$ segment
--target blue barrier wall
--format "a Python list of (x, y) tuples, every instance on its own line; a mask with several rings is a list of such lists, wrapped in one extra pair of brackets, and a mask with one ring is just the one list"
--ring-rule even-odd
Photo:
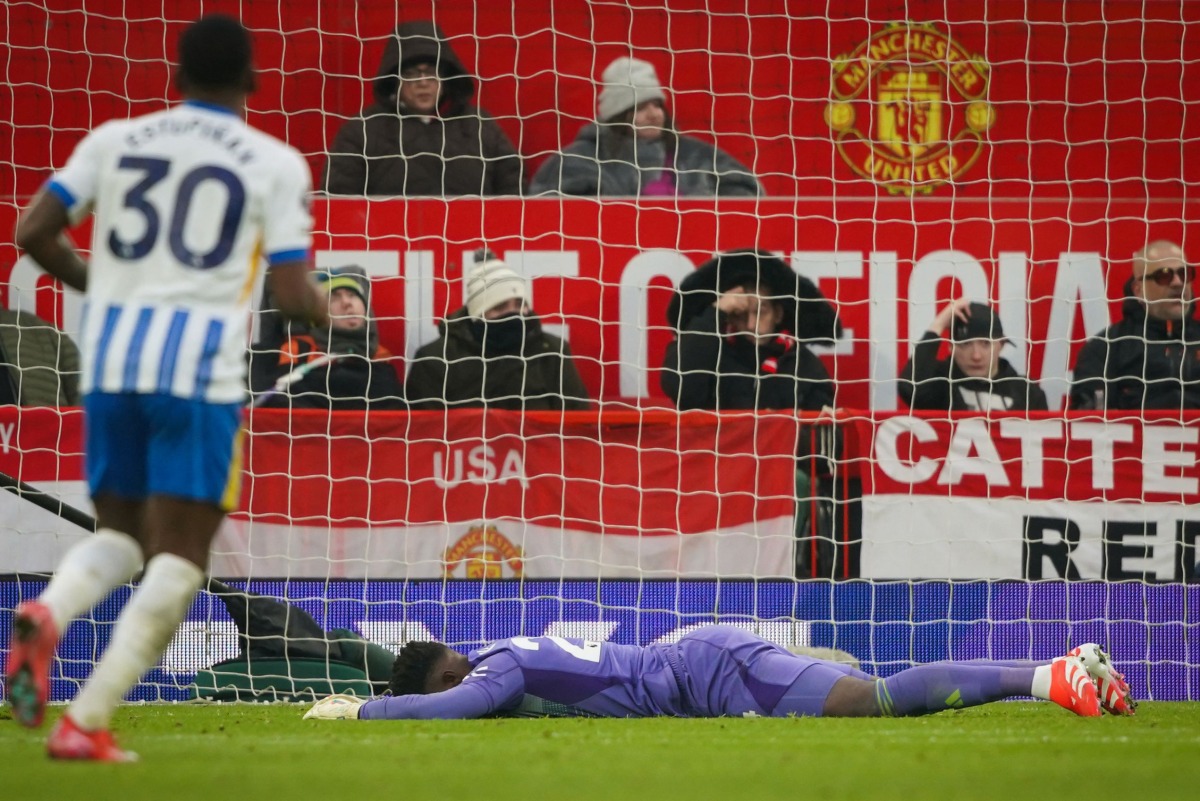
[[(840, 648), (858, 656), (866, 670), (887, 676), (914, 663), (951, 659), (1049, 659), (1080, 643), (1094, 640), (1108, 647), (1139, 699), (1200, 700), (1200, 585), (1085, 582), (929, 582), (577, 581), (292, 581), (250, 581), (251, 591), (291, 601), (314, 616), (326, 628), (361, 629), (362, 623), (406, 623), (424, 626), (433, 637), (465, 648), (493, 639), (519, 635), (538, 636), (559, 621), (615, 624), (611, 641), (646, 644), (683, 627), (716, 622), (799, 620), (810, 644)], [(69, 699), (107, 644), (112, 624), (130, 591), (123, 587), (96, 609), (93, 618), (71, 624), (60, 647), (53, 690), (55, 700)], [(184, 700), (194, 672), (158, 669), (151, 672), (130, 697), (141, 700)], [(41, 591), (42, 581), (0, 580), (0, 631), (8, 632), (16, 603)], [(189, 621), (223, 626), (228, 636), (231, 620), (219, 599), (201, 592), (189, 614)], [(204, 625), (193, 626), (196, 654), (185, 662), (204, 664)]]

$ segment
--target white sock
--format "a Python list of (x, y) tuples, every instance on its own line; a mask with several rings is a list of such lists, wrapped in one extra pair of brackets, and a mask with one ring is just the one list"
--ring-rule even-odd
[(183, 619), (204, 579), (204, 572), (193, 563), (176, 555), (164, 553), (150, 559), (143, 579), (119, 617), (109, 647), (84, 686), (69, 707), (69, 714), (82, 729), (91, 730), (107, 728), (113, 712), (126, 693), (145, 672), (155, 665)]
[(103, 528), (78, 543), (67, 552), (47, 587), (38, 600), (48, 607), (60, 634), (71, 621), (100, 602), (116, 587), (131, 580), (142, 567), (144, 555), (139, 544), (131, 536), (110, 528)]
[(1034, 675), (1030, 694), (1037, 699), (1050, 700), (1051, 674), (1051, 664), (1037, 666), (1034, 670)]

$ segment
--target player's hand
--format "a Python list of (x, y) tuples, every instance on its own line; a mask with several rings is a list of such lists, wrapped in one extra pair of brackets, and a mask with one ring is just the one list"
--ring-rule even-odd
[(365, 700), (347, 694), (336, 694), (323, 699), (317, 702), (303, 715), (303, 719), (326, 720), (335, 720), (358, 719), (359, 711)]

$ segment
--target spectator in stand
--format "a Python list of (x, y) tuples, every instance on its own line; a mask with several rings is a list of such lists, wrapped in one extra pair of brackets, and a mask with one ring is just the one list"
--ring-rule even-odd
[(360, 268), (350, 267), (329, 273), (323, 282), (329, 294), (329, 327), (303, 329), (294, 333), (279, 347), (256, 352), (255, 359), (275, 359), (273, 369), (252, 370), (256, 406), (272, 408), (300, 408), (338, 410), (378, 410), (403, 408), (403, 388), (388, 351), (379, 344), (377, 327), (370, 310), (370, 281)]
[[(916, 346), (913, 355), (901, 372), (899, 386), (900, 396), (912, 410), (956, 411), (1042, 411), (1048, 409), (1047, 398), (1039, 386), (1017, 372), (1008, 361), (1000, 357), (1000, 352), (1007, 342), (999, 320), (988, 305), (960, 298), (942, 309)], [(951, 332), (951, 358), (938, 360), (937, 356), (946, 330)]]
[(331, 148), (322, 186), (331, 195), (407, 196), (520, 195), (522, 190), (522, 164), (514, 146), (495, 121), (471, 103), (476, 85), (438, 27), (431, 20), (401, 23), (387, 43), (374, 86), (375, 102), (341, 127)]
[[(780, 259), (762, 250), (740, 250), (719, 254), (683, 280), (668, 307), (668, 322), (677, 331), (665, 354), (661, 378), (662, 389), (682, 409), (738, 410), (743, 409), (776, 409), (821, 412), (834, 405), (835, 386), (823, 364), (809, 348), (808, 343), (831, 343), (843, 333), (835, 310), (811, 281), (801, 276)], [(810, 537), (814, 490), (820, 492), (810, 443), (802, 441), (795, 475), (797, 562), (798, 575), (811, 575), (815, 565), (809, 563), (812, 548), (803, 543)]]
[(1182, 248), (1174, 242), (1162, 240), (1152, 242), (1133, 256), (1133, 275), (1125, 285), (1122, 319), (1086, 342), (1078, 354), (1069, 401), (1070, 408), (1086, 410), (1200, 409), (1200, 323), (1197, 319), (1192, 284), (1197, 270), (1188, 264)]
[(836, 312), (812, 282), (799, 275), (780, 259), (764, 251), (742, 250), (723, 253), (701, 266), (681, 283), (668, 308), (668, 321), (677, 333), (666, 352), (661, 376), (662, 388), (680, 409), (787, 409), (819, 411), (834, 403), (834, 385), (825, 368), (806, 343), (830, 343), (842, 334)]
[(467, 276), (465, 305), (448, 316), (439, 326), (440, 338), (420, 348), (414, 357), (406, 386), (407, 397), (412, 409), (440, 409), (456, 407), (483, 407), (524, 410), (577, 410), (590, 408), (590, 400), (565, 341), (543, 331), (541, 321), (530, 308), (526, 281), (487, 249), (475, 252), (475, 264)]
[(53, 325), (28, 312), (3, 309), (0, 313), (0, 404), (53, 407), (80, 405), (80, 358), (78, 348), (72, 340)]
[(665, 105), (665, 94), (652, 64), (635, 58), (620, 57), (603, 71), (596, 123), (586, 125), (564, 151), (549, 158), (536, 173), (530, 187), (530, 194), (556, 193), (565, 195), (666, 197), (685, 196), (759, 196), (762, 188), (750, 170), (714, 145), (677, 132)]

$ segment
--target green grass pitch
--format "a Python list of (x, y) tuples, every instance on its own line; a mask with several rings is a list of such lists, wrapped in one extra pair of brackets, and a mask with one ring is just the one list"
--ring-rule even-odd
[(122, 745), (140, 753), (142, 762), (132, 765), (53, 764), (43, 754), (44, 731), (22, 729), (0, 708), (0, 798), (147, 801), (200, 798), (212, 801), (281, 801), (353, 799), (572, 799), (814, 799), (1079, 799), (1094, 801), (1156, 801), (1200, 798), (1200, 703), (1144, 703), (1135, 719), (1080, 719), (1048, 704), (1006, 703), (912, 719), (516, 720), (420, 722), (301, 721), (303, 707), (288, 705), (137, 705), (121, 708), (113, 725)]

